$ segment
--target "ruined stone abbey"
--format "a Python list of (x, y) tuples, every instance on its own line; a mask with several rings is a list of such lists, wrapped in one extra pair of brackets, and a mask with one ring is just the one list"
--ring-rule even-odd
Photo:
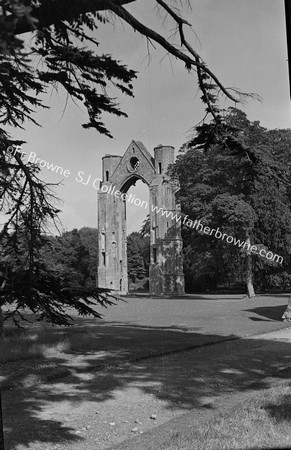
[[(126, 202), (125, 195), (130, 187), (140, 179), (149, 186), (150, 196), (149, 212), (150, 216), (150, 256), (149, 285), (150, 295), (180, 295), (184, 293), (184, 280), (182, 258), (182, 250), (181, 227), (180, 222), (174, 219), (170, 213), (173, 212), (173, 217), (180, 209), (179, 204), (176, 203), (175, 194), (178, 188), (177, 184), (170, 180), (166, 173), (170, 164), (174, 162), (174, 148), (170, 146), (159, 146), (154, 149), (153, 157), (140, 141), (132, 141), (128, 148), (123, 156), (107, 155), (103, 156), (101, 188), (98, 193), (98, 228), (99, 232), (97, 285), (104, 288), (108, 288), (124, 295), (128, 293), (126, 226)], [(170, 214), (162, 214), (160, 208)]]

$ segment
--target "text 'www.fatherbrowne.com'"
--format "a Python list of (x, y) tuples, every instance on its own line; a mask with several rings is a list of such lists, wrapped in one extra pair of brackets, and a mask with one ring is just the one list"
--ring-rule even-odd
[[(265, 249), (266, 248), (260, 248), (256, 245), (251, 245), (250, 243), (222, 232), (219, 228), (214, 229), (203, 225), (199, 219), (194, 221), (191, 220), (188, 215), (183, 217), (176, 212), (165, 210), (164, 208), (151, 205), (152, 212), (155, 212), (178, 223), (182, 223), (188, 227), (206, 235), (213, 236), (217, 239), (225, 240), (228, 243), (247, 251), (249, 253), (257, 254), (263, 258), (282, 264), (283, 262), (283, 257)], [(92, 175), (90, 175), (84, 178), (85, 175), (83, 171), (79, 171), (75, 180), (76, 182), (81, 183), (87, 187), (90, 183), (96, 191), (100, 191), (121, 199), (136, 206), (148, 209), (148, 202), (138, 198), (133, 194), (124, 193), (118, 190), (112, 185), (104, 185), (100, 186), (102, 179), (98, 177), (93, 180)], [(52, 172), (63, 176), (67, 178), (71, 175), (71, 171), (60, 166), (49, 162), (37, 156), (35, 152), (30, 152), (27, 162), (35, 164)], [(16, 154), (23, 158), (27, 153), (23, 151), (21, 146), (13, 145), (7, 148), (7, 153), (13, 156)]]
[[(283, 262), (283, 257), (272, 252), (265, 249), (267, 248), (259, 248), (258, 245), (251, 245), (251, 243), (237, 238), (222, 232), (219, 228), (212, 228), (203, 225), (199, 219), (192, 221), (187, 214), (183, 217), (176, 212), (166, 210), (164, 208), (151, 205), (151, 211), (171, 219), (172, 220), (183, 224), (190, 228), (207, 235), (213, 236), (217, 239), (225, 240), (228, 244), (232, 244), (237, 247), (249, 253), (256, 254), (271, 261), (282, 264)], [(115, 186), (109, 185), (102, 185), (100, 191), (121, 199), (137, 206), (148, 209), (148, 202), (140, 199), (131, 194), (123, 193), (115, 189)]]
[(282, 264), (283, 262), (283, 257), (265, 249), (266, 248), (260, 248), (256, 245), (252, 245), (248, 242), (238, 239), (237, 238), (222, 232), (219, 228), (214, 229), (203, 225), (199, 219), (194, 221), (190, 220), (188, 215), (185, 215), (182, 222), (182, 217), (176, 213), (175, 214), (171, 211), (164, 210), (163, 208), (157, 208), (156, 206), (152, 208), (152, 212), (155, 212), (161, 215), (176, 221), (182, 223), (188, 227), (194, 229), (199, 232), (211, 236), (213, 236), (217, 239), (225, 240), (228, 243), (238, 247), (250, 253), (257, 254), (263, 258)]

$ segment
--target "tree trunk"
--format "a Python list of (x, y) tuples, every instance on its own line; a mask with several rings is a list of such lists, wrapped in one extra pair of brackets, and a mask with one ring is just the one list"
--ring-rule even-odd
[[(253, 273), (252, 260), (252, 256), (250, 251), (247, 251), (246, 264), (246, 278), (247, 294), (249, 298), (252, 298), (256, 296), (253, 284)], [(251, 244), (249, 236), (247, 236), (246, 243), (250, 245), (248, 246), (251, 246)]]
[(4, 334), (4, 322), (2, 309), (0, 306), (0, 339), (3, 338)]

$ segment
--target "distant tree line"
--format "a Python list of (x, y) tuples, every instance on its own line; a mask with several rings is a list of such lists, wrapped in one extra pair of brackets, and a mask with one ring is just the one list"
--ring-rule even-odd
[(97, 228), (85, 227), (64, 232), (59, 236), (48, 236), (41, 250), (41, 255), (42, 259), (49, 268), (54, 268), (68, 286), (91, 288), (96, 288), (97, 262), (98, 238), (98, 232)]
[(128, 274), (129, 282), (134, 283), (138, 280), (141, 280), (149, 277), (150, 250), (150, 234), (149, 215), (148, 215), (142, 226), (141, 230), (137, 232), (132, 232), (127, 238), (127, 252)]
[(53, 236), (37, 232), (34, 247), (33, 272), (29, 271), (30, 259), (30, 231), (24, 228), (15, 233), (9, 234), (2, 240), (0, 248), (0, 275), (1, 279), (0, 300), (0, 337), (4, 332), (4, 321), (10, 319), (18, 326), (27, 319), (23, 311), (29, 311), (34, 315), (36, 320), (44, 320), (57, 325), (71, 325), (74, 321), (68, 312), (73, 309), (82, 316), (102, 317), (95, 307), (112, 305), (115, 300), (111, 295), (109, 290), (96, 287), (97, 255), (98, 234), (97, 229), (87, 227), (64, 232), (59, 236)]

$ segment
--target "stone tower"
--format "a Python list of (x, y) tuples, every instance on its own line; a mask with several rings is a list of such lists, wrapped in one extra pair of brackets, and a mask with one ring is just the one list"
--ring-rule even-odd
[[(104, 155), (103, 162), (102, 182), (98, 194), (98, 228), (99, 232), (97, 286), (107, 288), (124, 295), (128, 293), (127, 256), (126, 229), (126, 204), (128, 200), (127, 191), (139, 178), (149, 186), (150, 196), (149, 212), (150, 216), (150, 259), (149, 282), (150, 295), (179, 295), (184, 294), (184, 281), (182, 257), (181, 225), (179, 219), (180, 206), (176, 203), (175, 196), (178, 186), (170, 180), (166, 174), (169, 164), (174, 163), (174, 148), (170, 146), (159, 146), (154, 149), (154, 158), (140, 141), (132, 141), (123, 157), (111, 155)], [(134, 203), (140, 207), (141, 199), (135, 199)]]

